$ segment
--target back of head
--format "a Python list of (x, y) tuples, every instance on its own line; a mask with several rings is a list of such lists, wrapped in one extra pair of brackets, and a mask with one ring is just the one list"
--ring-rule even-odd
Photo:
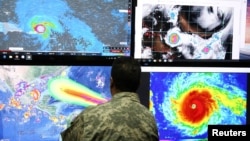
[(118, 59), (114, 60), (111, 71), (111, 76), (113, 80), (115, 86), (119, 91), (128, 92), (136, 92), (136, 91), (138, 88), (140, 83), (141, 67), (138, 61), (131, 57), (122, 57), (120, 58), (116, 58)]

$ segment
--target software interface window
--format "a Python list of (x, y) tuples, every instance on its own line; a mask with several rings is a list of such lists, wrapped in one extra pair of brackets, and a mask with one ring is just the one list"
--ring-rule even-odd
[(162, 59), (229, 59), (227, 60), (235, 59), (239, 59), (240, 48), (245, 46), (246, 1), (247, 0), (219, 0), (221, 1), (213, 0), (208, 1), (206, 0), (180, 0), (176, 1), (172, 0), (167, 1), (159, 0), (155, 1), (145, 0), (143, 1), (138, 1), (136, 9), (135, 33), (135, 58)]
[(102, 1), (94, 0), (90, 1), (64, 0), (58, 0), (54, 1), (46, 0), (41, 1), (25, 0), (4, 1), (0, 0), (0, 53), (20, 52), (29, 52), (38, 55), (48, 54), (53, 55), (68, 55), (91, 56), (129, 56), (131, 52), (130, 51), (131, 38), (132, 0), (114, 1)]

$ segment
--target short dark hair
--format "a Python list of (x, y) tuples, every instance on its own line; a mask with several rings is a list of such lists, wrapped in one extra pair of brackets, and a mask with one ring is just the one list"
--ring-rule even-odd
[(136, 92), (140, 84), (141, 68), (141, 66), (139, 62), (133, 58), (131, 57), (122, 57), (115, 59), (112, 65), (111, 74), (115, 87), (121, 91)]

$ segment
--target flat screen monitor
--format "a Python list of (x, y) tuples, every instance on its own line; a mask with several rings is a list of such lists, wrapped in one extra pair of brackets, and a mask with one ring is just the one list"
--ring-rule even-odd
[(133, 51), (131, 44), (132, 40), (133, 4), (133, 0), (60, 0), (44, 0), (40, 1), (26, 0), (14, 0), (8, 1), (4, 0), (0, 0), (0, 58), (2, 61), (7, 60), (47, 60), (51, 58), (56, 59), (75, 60), (79, 59), (84, 60), (94, 60), (110, 59), (110, 57), (125, 56), (130, 56)]
[[(73, 119), (82, 111), (87, 107), (105, 103), (111, 99), (110, 86), (110, 76), (111, 66), (84, 66), (74, 65), (70, 66), (62, 65), (0, 65), (0, 141), (59, 141), (60, 133), (68, 127)], [(138, 91), (141, 102), (145, 107), (148, 107), (149, 99), (149, 95), (148, 91), (149, 87), (149, 77), (148, 73), (142, 73), (142, 78), (141, 82), (143, 82)]]
[(246, 49), (246, 43), (245, 38), (247, 26), (246, 27), (247, 4), (247, 0), (177, 0), (170, 0), (166, 1), (162, 0), (145, 0), (141, 1), (138, 1), (135, 10), (135, 51), (134, 58), (141, 59), (147, 62), (163, 62), (186, 61), (216, 61), (214, 60), (224, 61), (239, 60), (246, 59), (246, 57), (241, 57), (242, 50)]
[(246, 125), (249, 121), (248, 107), (249, 87), (249, 69), (243, 68), (242, 69), (236, 68), (225, 69), (223, 68), (215, 69), (217, 68), (199, 68), (198, 70), (193, 68), (185, 68), (185, 72), (182, 68), (173, 68), (159, 68), (150, 70), (150, 98), (149, 109), (154, 114), (157, 124), (161, 141), (188, 140), (208, 140), (208, 125)]
[(0, 141), (58, 141), (60, 137), (60, 133), (68, 126), (74, 117), (87, 107), (106, 102), (111, 98), (109, 87), (110, 73), (110, 66), (34, 66), (28, 65), (16, 66), (18, 65), (10, 66), (2, 66), (0, 68)]

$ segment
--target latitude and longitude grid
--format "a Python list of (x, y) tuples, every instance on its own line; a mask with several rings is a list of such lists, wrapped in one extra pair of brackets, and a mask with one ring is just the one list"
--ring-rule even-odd
[[(154, 45), (155, 44), (157, 44), (157, 42), (162, 42), (160, 41), (155, 41), (155, 35), (156, 35), (161, 32), (166, 34), (167, 32), (168, 31), (164, 31), (154, 30), (154, 26), (153, 26), (155, 21), (153, 20), (149, 20), (146, 22), (151, 22), (152, 27), (149, 27), (149, 29), (148, 33), (150, 33), (151, 39), (149, 37), (149, 40), (144, 40), (143, 42), (148, 45), (145, 46), (152, 48), (152, 53), (162, 53), (165, 51), (153, 51)], [(188, 21), (189, 25), (190, 25), (194, 28), (196, 28), (196, 31), (191, 33), (191, 30), (187, 31), (182, 31), (184, 33), (193, 34), (197, 34), (197, 35), (201, 34), (206, 35), (211, 35), (217, 31), (205, 32), (207, 31), (202, 32), (199, 32), (199, 26), (194, 22)], [(231, 58), (232, 57), (232, 41), (229, 41), (224, 43), (225, 46), (230, 46), (231, 48), (229, 49), (228, 49), (226, 53), (230, 54)], [(191, 17), (191, 12), (192, 14), (196, 13), (197, 14), (201, 14), (198, 12), (194, 12), (189, 9), (190, 10), (182, 10), (182, 13), (188, 13), (185, 15), (189, 16), (185, 19), (190, 19)], [(161, 25), (167, 22), (167, 19), (165, 20), (161, 18), (158, 18), (157, 24)], [(154, 14), (151, 15), (155, 16)], [(179, 28), (182, 30), (181, 27)], [(146, 46), (149, 45), (150, 43), (150, 46)], [(177, 22), (180, 23), (180, 21)], [(228, 33), (231, 34), (233, 33)], [(177, 14), (176, 16), (178, 16)], [(223, 26), (222, 28), (224, 28)], [(161, 27), (160, 29), (162, 29)], [(160, 19), (162, 20), (159, 20)]]

